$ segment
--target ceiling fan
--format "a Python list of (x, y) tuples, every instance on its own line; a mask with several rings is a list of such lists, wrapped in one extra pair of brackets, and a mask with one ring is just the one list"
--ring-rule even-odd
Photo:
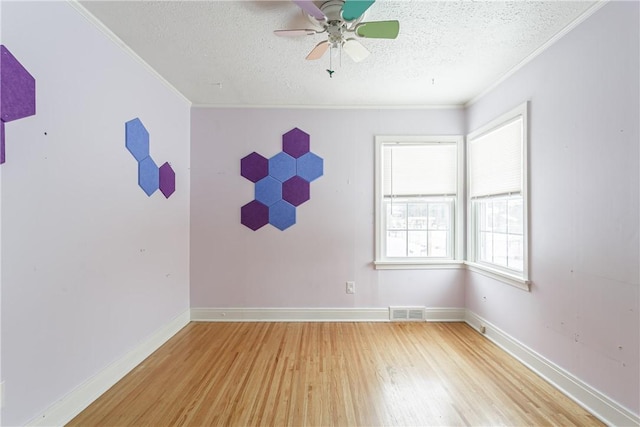
[[(274, 33), (279, 36), (303, 36), (327, 33), (327, 39), (317, 44), (306, 57), (307, 60), (316, 60), (321, 58), (328, 49), (340, 48), (355, 62), (359, 62), (366, 58), (370, 53), (356, 38), (370, 38), (395, 39), (399, 32), (399, 22), (395, 20), (385, 21), (363, 22), (364, 14), (376, 0), (330, 0), (325, 2), (319, 7), (310, 0), (293, 0), (305, 13), (310, 22), (316, 27), (322, 29), (303, 29), (275, 30)], [(331, 76), (333, 71), (327, 70)]]

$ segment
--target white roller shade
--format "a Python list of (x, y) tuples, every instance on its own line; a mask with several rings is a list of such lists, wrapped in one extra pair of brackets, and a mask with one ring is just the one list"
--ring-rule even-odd
[(522, 189), (522, 183), (523, 159), (522, 155), (523, 139), (523, 120), (521, 116), (511, 122), (470, 141), (468, 157), (469, 165), (469, 192), (471, 198), (512, 193), (520, 193)]
[(457, 166), (456, 159), (457, 146), (453, 143), (411, 143), (405, 144), (399, 143), (386, 145), (383, 149), (383, 193), (384, 197), (395, 196), (417, 196), (440, 195), (456, 195)]

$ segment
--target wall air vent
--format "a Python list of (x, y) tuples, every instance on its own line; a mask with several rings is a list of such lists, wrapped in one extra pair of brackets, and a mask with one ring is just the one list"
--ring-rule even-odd
[(390, 321), (426, 321), (425, 316), (425, 307), (389, 307), (389, 315)]

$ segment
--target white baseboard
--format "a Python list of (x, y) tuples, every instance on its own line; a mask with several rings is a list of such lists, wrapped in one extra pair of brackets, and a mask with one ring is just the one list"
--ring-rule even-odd
[(425, 308), (425, 315), (427, 322), (464, 322), (466, 314), (466, 309), (462, 308)]
[(515, 339), (473, 312), (466, 310), (465, 322), (480, 332), (484, 328), (484, 335), (490, 340), (521, 362), (588, 411), (608, 425), (613, 426), (635, 426), (640, 425), (640, 418), (630, 411), (588, 385), (559, 366), (553, 363)]
[(109, 365), (48, 408), (45, 412), (27, 424), (29, 426), (64, 426), (101, 395), (105, 392), (190, 322), (190, 313), (188, 309), (120, 359)]
[(277, 321), (290, 322), (352, 322), (356, 321), (375, 322), (389, 321), (389, 313), (388, 308), (191, 308), (191, 321), (237, 322), (273, 322)]
[[(384, 322), (389, 321), (389, 308), (382, 308), (191, 308), (191, 321), (230, 322), (273, 322), (277, 321), (288, 322)], [(465, 321), (465, 308), (425, 308), (425, 314), (426, 320), (443, 322), (452, 321)]]

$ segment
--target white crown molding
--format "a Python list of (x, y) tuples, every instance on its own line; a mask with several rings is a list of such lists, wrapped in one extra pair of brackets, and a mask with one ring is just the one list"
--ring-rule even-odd
[(608, 425), (615, 426), (628, 426), (640, 424), (640, 418), (627, 409), (585, 383), (559, 366), (537, 353), (503, 331), (470, 310), (466, 310), (465, 322), (482, 333), (491, 341), (521, 362), (588, 411)]
[(258, 104), (253, 105), (249, 104), (192, 104), (192, 108), (211, 109), (295, 109), (342, 110), (432, 110), (430, 109), (439, 110), (458, 109), (462, 110), (465, 108), (464, 104), (421, 105), (331, 105), (298, 105)]
[(95, 400), (137, 366), (190, 322), (190, 311), (188, 309), (122, 357), (106, 367), (48, 408), (40, 415), (29, 422), (27, 426), (62, 426), (70, 421), (87, 407)]

